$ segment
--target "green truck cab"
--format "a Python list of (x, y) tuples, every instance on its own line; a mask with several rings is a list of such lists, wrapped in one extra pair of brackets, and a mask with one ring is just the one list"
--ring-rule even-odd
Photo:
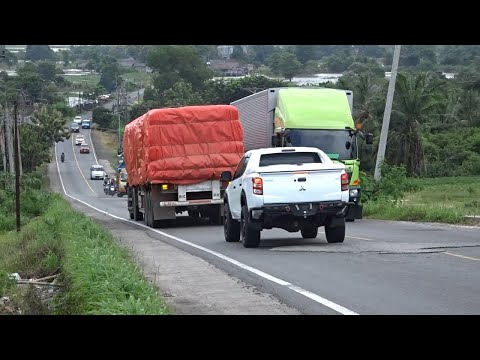
[(231, 103), (239, 109), (241, 119), (244, 130), (245, 151), (255, 148), (283, 146), (298, 146), (317, 147), (326, 153), (333, 161), (344, 163), (349, 178), (350, 202), (357, 204), (349, 206), (345, 220), (351, 221), (362, 218), (361, 187), (359, 175), (360, 157), (358, 142), (358, 137), (363, 137), (368, 145), (374, 143), (372, 134), (364, 134), (360, 128), (356, 128), (352, 117), (353, 99), (353, 93), (348, 90), (317, 88), (288, 87), (268, 89)]

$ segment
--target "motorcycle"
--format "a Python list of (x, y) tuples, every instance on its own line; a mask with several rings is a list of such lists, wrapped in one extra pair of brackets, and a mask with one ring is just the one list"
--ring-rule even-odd
[(61, 156), (61, 162), (63, 163), (65, 159), (63, 153)]
[(115, 187), (114, 185), (110, 185), (109, 192), (109, 193), (112, 197), (115, 193)]

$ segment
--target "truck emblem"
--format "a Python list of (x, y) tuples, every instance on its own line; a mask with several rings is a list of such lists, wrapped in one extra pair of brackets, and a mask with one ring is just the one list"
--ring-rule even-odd
[(300, 191), (306, 191), (306, 190), (302, 185), (299, 190)]

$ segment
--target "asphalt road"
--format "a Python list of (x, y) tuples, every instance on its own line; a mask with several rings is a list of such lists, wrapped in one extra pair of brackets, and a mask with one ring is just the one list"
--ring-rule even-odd
[[(138, 231), (149, 231), (151, 236), (176, 246), (203, 258), (229, 273), (263, 290), (271, 293), (287, 304), (293, 306), (305, 314), (471, 314), (480, 314), (480, 228), (430, 224), (368, 220), (361, 220), (347, 224), (347, 236), (343, 244), (327, 244), (322, 227), (316, 240), (304, 240), (299, 233), (289, 233), (281, 229), (263, 230), (260, 248), (248, 250), (239, 243), (225, 243), (222, 227), (209, 225), (186, 217), (179, 217), (173, 227), (156, 231), (142, 229)], [(58, 164), (66, 193), (95, 207), (123, 219), (128, 219), (125, 197), (108, 196), (103, 193), (102, 181), (89, 179), (89, 167), (97, 162), (93, 152), (81, 155), (78, 148), (70, 140), (56, 145), (56, 154), (66, 153), (66, 162)], [(90, 145), (90, 130), (81, 129)]]

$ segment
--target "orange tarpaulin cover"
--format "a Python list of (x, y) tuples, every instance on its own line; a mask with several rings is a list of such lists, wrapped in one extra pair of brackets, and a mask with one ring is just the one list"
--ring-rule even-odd
[(208, 105), (206, 106), (192, 106), (177, 108), (154, 109), (134, 120), (125, 127), (123, 144), (124, 150), (124, 159), (130, 185), (142, 185), (146, 183), (171, 183), (183, 185), (196, 183), (208, 180), (219, 179), (222, 171), (234, 171), (238, 162), (244, 153), (243, 140), (243, 132), (237, 109), (230, 105)]

